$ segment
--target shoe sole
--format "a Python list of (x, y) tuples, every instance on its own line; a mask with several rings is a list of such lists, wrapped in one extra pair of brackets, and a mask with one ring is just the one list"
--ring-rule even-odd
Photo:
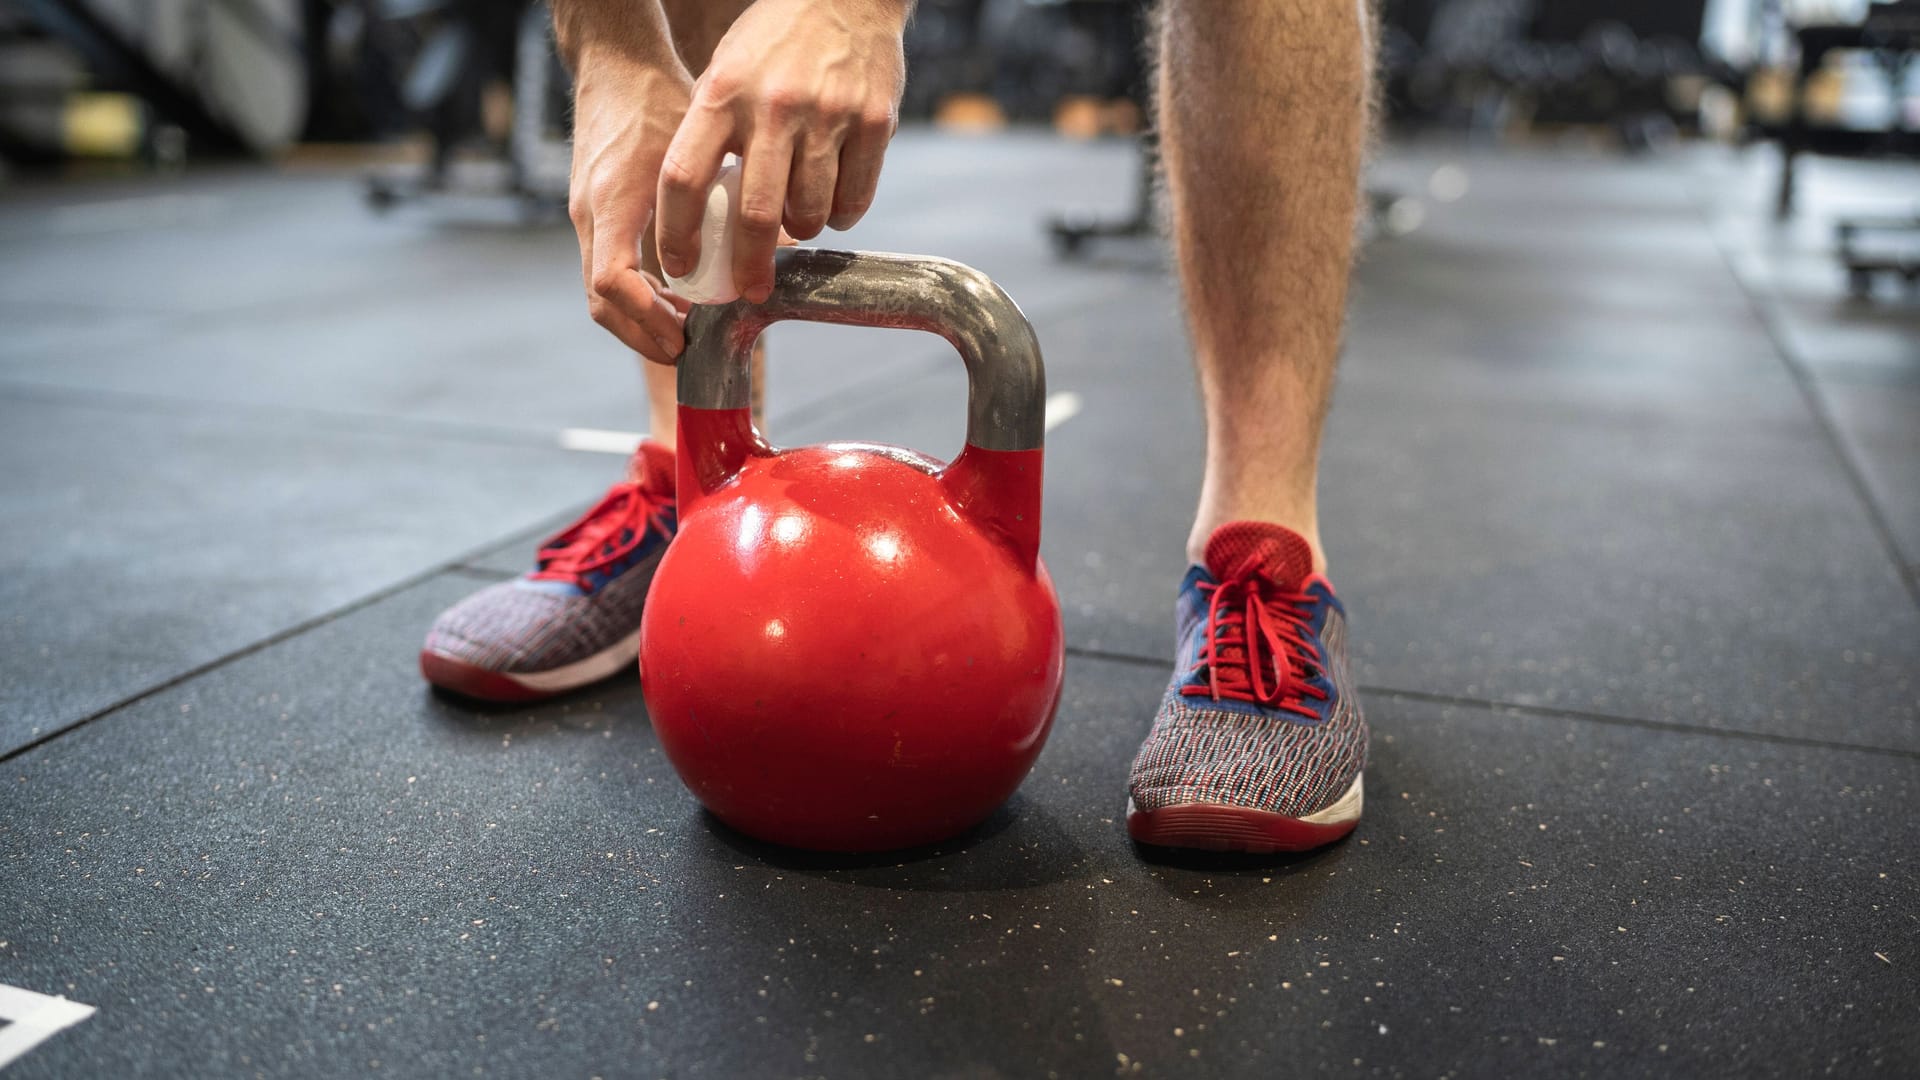
[(499, 703), (525, 703), (543, 700), (604, 680), (637, 661), (639, 635), (637, 631), (611, 647), (582, 660), (543, 672), (508, 673), (482, 668), (445, 653), (423, 648), (419, 658), (420, 671), (426, 680), (437, 687), (471, 698)]
[(1363, 777), (1357, 776), (1347, 791), (1329, 807), (1312, 815), (1297, 818), (1251, 808), (1211, 803), (1184, 803), (1141, 812), (1129, 798), (1127, 810), (1127, 829), (1132, 840), (1152, 846), (1260, 854), (1311, 851), (1340, 839), (1355, 829), (1364, 804)]

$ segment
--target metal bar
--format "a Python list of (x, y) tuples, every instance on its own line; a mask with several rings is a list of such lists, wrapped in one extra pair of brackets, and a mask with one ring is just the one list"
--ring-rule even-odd
[(686, 323), (687, 348), (679, 362), (678, 397), (681, 404), (706, 409), (746, 408), (751, 400), (751, 351), (756, 338), (773, 322), (793, 320), (927, 331), (945, 338), (958, 350), (969, 374), (968, 444), (991, 450), (1029, 450), (1044, 445), (1045, 379), (1040, 347), (1029, 323), (1010, 297), (981, 272), (947, 259), (889, 254), (790, 248), (777, 252), (775, 286), (767, 302), (757, 305), (741, 300), (723, 306), (695, 306)]

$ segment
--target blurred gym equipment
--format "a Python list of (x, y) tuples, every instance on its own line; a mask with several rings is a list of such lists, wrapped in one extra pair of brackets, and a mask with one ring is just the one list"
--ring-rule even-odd
[(1156, 230), (1156, 192), (1159, 157), (1157, 136), (1150, 131), (1139, 136), (1138, 166), (1134, 206), (1125, 218), (1113, 219), (1070, 213), (1055, 214), (1048, 222), (1047, 229), (1058, 254), (1066, 258), (1077, 256), (1089, 241), (1102, 238), (1135, 238), (1150, 235)]
[(1384, 9), (1380, 67), (1389, 124), (1399, 132), (1441, 126), (1495, 138), (1542, 130), (1586, 128), (1605, 133), (1627, 151), (1642, 151), (1696, 125), (1694, 94), (1675, 93), (1706, 81), (1712, 66), (1697, 48), (1706, 0), (1674, 4), (1537, 3), (1532, 0), (1443, 0), (1437, 4), (1393, 3)]
[[(1095, 65), (1104, 75), (1098, 88), (1103, 95), (1124, 96), (1135, 102), (1142, 116), (1151, 115), (1151, 95), (1146, 68), (1142, 61), (1149, 6), (1137, 0), (1107, 0), (1098, 2), (1054, 6), (1089, 9), (1094, 16), (1082, 24), (1094, 28), (1088, 42), (1107, 58), (1106, 63)], [(1153, 234), (1156, 226), (1155, 193), (1158, 162), (1157, 137), (1149, 130), (1138, 136), (1139, 150), (1134, 206), (1125, 218), (1111, 219), (1072, 213), (1057, 214), (1048, 221), (1047, 230), (1057, 252), (1068, 259), (1079, 254), (1089, 241), (1101, 238), (1134, 238)]]
[[(1791, 31), (1798, 54), (1786, 92), (1782, 116), (1770, 123), (1762, 120), (1760, 130), (1778, 141), (1783, 159), (1776, 199), (1776, 214), (1783, 218), (1793, 213), (1796, 159), (1803, 154), (1850, 157), (1914, 158), (1920, 155), (1920, 132), (1903, 103), (1916, 52), (1920, 52), (1920, 0), (1893, 0), (1871, 4), (1859, 25), (1804, 25)], [(1827, 73), (1848, 53), (1866, 62), (1840, 70), (1865, 72), (1883, 78), (1890, 106), (1881, 125), (1863, 125), (1840, 115), (1837, 102), (1815, 107), (1816, 90), (1827, 76), (1835, 96), (1844, 88), (1836, 84), (1845, 76)]]
[(336, 78), (396, 91), (367, 98), (385, 111), (370, 118), (376, 132), (404, 131), (410, 123), (424, 126), (431, 147), (426, 165), (401, 171), (376, 171), (367, 178), (366, 197), (376, 211), (429, 195), (500, 195), (518, 198), (530, 217), (564, 210), (568, 167), (570, 81), (554, 50), (548, 6), (539, 0), (360, 0), (335, 8)]
[(1836, 223), (1836, 253), (1847, 274), (1850, 293), (1858, 300), (1871, 299), (1874, 280), (1883, 276), (1899, 279), (1910, 291), (1920, 284), (1920, 246), (1912, 242), (1920, 236), (1920, 216), (1905, 218), (1845, 218)]
[[(190, 145), (197, 151), (271, 153), (287, 146), (300, 134), (308, 106), (304, 31), (297, 0), (225, 0), (196, 4), (154, 4), (139, 0), (15, 0), (0, 12), (0, 136), (0, 153), (31, 158), (119, 151), (144, 154), (163, 162), (179, 160)], [(125, 93), (131, 98), (105, 126), (123, 130), (101, 141), (103, 113), (97, 92)]]

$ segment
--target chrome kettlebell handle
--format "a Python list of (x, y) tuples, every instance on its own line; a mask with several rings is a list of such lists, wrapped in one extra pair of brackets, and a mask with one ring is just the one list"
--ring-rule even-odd
[(783, 247), (776, 254), (775, 284), (769, 299), (758, 305), (739, 300), (726, 305), (693, 307), (686, 321), (686, 349), (678, 363), (677, 394), (680, 405), (705, 409), (745, 409), (751, 401), (751, 347), (766, 327), (778, 321), (793, 320), (927, 331), (945, 338), (958, 350), (970, 376), (966, 444), (988, 450), (1015, 451), (1039, 449), (1044, 443), (1045, 379), (1040, 347), (1031, 326), (1013, 300), (984, 274), (963, 264), (933, 257)]

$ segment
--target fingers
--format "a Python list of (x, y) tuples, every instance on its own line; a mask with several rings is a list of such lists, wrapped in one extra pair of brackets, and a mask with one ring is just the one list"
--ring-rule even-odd
[(652, 362), (673, 365), (684, 348), (683, 332), (677, 314), (670, 333), (658, 333), (647, 323), (631, 318), (607, 302), (594, 298), (589, 301), (590, 312), (595, 322), (611, 333), (625, 345)]
[(640, 235), (648, 213), (646, 191), (634, 192), (622, 186), (589, 194), (584, 222), (576, 217), (576, 226), (582, 237), (582, 262), (590, 313), (596, 322), (616, 335), (625, 344), (656, 362), (671, 363), (684, 346), (680, 312), (662, 295), (664, 287), (660, 280), (638, 268)]
[(784, 126), (768, 125), (761, 128), (743, 154), (740, 210), (733, 255), (734, 280), (742, 296), (754, 303), (763, 302), (773, 289), (773, 254), (780, 234), (794, 149), (792, 135)]
[(667, 150), (659, 174), (656, 229), (661, 265), (666, 273), (679, 278), (691, 272), (698, 260), (701, 246), (700, 235), (709, 189), (734, 138), (732, 115), (726, 108), (696, 103), (680, 125)]
[(609, 259), (597, 267), (595, 252), (608, 250), (612, 245), (596, 244), (592, 215), (583, 212), (576, 216), (576, 227), (581, 239), (582, 273), (591, 318), (627, 346), (654, 362), (671, 364), (683, 350), (685, 301), (671, 297), (655, 277), (630, 265), (621, 270), (618, 259)]
[(858, 222), (872, 205), (886, 149), (895, 127), (891, 114), (876, 114), (858, 120), (841, 146), (837, 166), (837, 183), (827, 224), (835, 230), (845, 230)]
[(793, 165), (786, 192), (784, 222), (786, 232), (798, 240), (813, 239), (826, 226), (833, 209), (841, 153), (840, 140), (823, 131), (801, 133), (793, 159)]
[(672, 294), (660, 279), (642, 270), (636, 275), (646, 282), (651, 297), (647, 312), (640, 321), (649, 334), (659, 343), (664, 352), (662, 362), (672, 363), (685, 349), (684, 325), (686, 313), (690, 306), (689, 302)]
[(624, 344), (651, 361), (671, 365), (685, 348), (683, 324), (685, 316), (665, 297), (648, 291), (649, 298), (640, 319), (630, 316), (625, 307), (595, 295), (589, 297), (589, 309), (594, 321), (613, 334)]

